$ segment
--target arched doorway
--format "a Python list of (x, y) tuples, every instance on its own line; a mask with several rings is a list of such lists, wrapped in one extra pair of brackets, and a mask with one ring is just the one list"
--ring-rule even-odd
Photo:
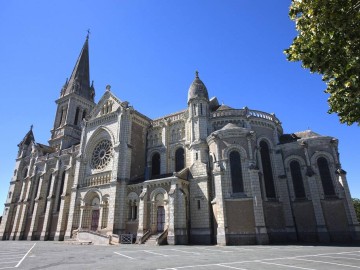
[(96, 197), (92, 199), (91, 205), (92, 209), (91, 218), (91, 228), (90, 226), (91, 231), (96, 231), (98, 229), (99, 223), (99, 205), (100, 203), (99, 198)]
[(159, 233), (164, 231), (165, 221), (165, 211), (164, 206), (158, 206), (157, 209), (157, 232)]

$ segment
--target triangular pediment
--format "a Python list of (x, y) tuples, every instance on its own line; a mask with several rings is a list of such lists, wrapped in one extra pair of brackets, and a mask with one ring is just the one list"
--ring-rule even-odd
[(106, 114), (108, 114), (116, 111), (126, 102), (123, 102), (119, 99), (110, 91), (106, 91), (101, 98), (90, 114), (89, 118), (92, 119), (100, 117)]

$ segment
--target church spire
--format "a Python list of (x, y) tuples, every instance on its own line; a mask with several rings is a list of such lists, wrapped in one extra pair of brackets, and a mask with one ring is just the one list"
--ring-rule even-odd
[(66, 90), (61, 92), (61, 96), (67, 95), (71, 93), (75, 93), (93, 102), (95, 93), (94, 88), (90, 86), (90, 82), (89, 59), (89, 32), (85, 41), (70, 78), (66, 85)]

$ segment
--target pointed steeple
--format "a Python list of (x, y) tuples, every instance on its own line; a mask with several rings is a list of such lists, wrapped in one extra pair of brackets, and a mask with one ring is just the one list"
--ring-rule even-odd
[(30, 145), (31, 142), (35, 141), (35, 139), (32, 131), (33, 125), (31, 125), (30, 129), (24, 137), (22, 141), (18, 144), (19, 147), (25, 145)]
[(90, 83), (89, 59), (89, 35), (87, 35), (86, 39), (79, 56), (76, 63), (69, 80), (64, 86), (65, 90), (61, 92), (61, 96), (65, 96), (71, 93), (75, 93), (93, 102), (95, 93), (94, 89)]

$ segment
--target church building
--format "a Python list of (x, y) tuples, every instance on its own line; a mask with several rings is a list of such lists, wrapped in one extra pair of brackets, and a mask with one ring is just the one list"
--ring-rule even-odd
[(137, 243), (145, 243), (151, 240), (158, 244), (211, 244), (228, 245), (282, 243), (301, 241), (326, 243), (344, 241), (360, 241), (360, 229), (352, 203), (345, 172), (341, 166), (338, 150), (338, 140), (334, 137), (318, 134), (310, 130), (284, 134), (281, 122), (275, 115), (246, 107), (239, 109), (219, 104), (217, 97), (209, 98), (208, 90), (197, 72), (188, 90), (184, 89), (184, 100), (187, 92), (187, 101), (183, 110), (153, 120), (138, 111), (113, 93), (109, 84), (99, 102), (94, 102), (95, 90), (89, 72), (89, 41), (87, 36), (70, 78), (61, 89), (50, 138), (47, 145), (36, 142), (32, 127), (19, 144), (14, 173), (11, 180), (0, 227), (0, 240), (65, 240), (74, 239), (84, 232), (109, 238), (132, 233)]

